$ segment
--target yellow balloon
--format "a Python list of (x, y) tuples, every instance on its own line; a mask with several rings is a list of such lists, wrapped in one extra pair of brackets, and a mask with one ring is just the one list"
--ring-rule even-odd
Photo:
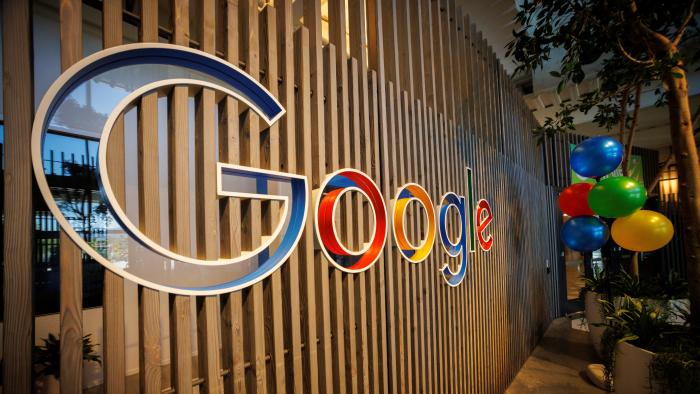
[(611, 230), (611, 234), (614, 241), (620, 246), (628, 250), (640, 252), (647, 252), (659, 249), (666, 245), (672, 238), (674, 233), (673, 224), (668, 218), (658, 212), (647, 210), (639, 210), (628, 216), (619, 218), (614, 221)]

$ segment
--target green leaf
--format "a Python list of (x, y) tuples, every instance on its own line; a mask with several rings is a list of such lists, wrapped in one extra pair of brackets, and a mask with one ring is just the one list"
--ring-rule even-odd
[(628, 335), (623, 337), (618, 340), (618, 343), (628, 342), (633, 341), (639, 339), (639, 336), (637, 335), (631, 334), (633, 335)]

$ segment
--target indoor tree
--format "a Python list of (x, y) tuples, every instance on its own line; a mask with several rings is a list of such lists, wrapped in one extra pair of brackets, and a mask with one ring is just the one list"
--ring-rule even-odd
[[(556, 50), (563, 52), (560, 69), (550, 74), (559, 80), (558, 91), (571, 83), (580, 83), (587, 78), (599, 78), (598, 88), (581, 96), (578, 100), (562, 104), (554, 117), (549, 117), (533, 132), (542, 140), (545, 136), (574, 130), (574, 114), (579, 111), (585, 113), (592, 112), (596, 123), (610, 131), (615, 130), (626, 149), (622, 172), (626, 175), (642, 94), (645, 89), (654, 89), (658, 105), (665, 105), (668, 109), (672, 150), (678, 170), (680, 203), (686, 218), (686, 227), (675, 231), (686, 233), (685, 247), (693, 326), (700, 327), (700, 166), (693, 127), (694, 118), (690, 106), (686, 73), (695, 69), (700, 53), (698, 49), (700, 40), (695, 0), (522, 0), (515, 22), (521, 27), (513, 33), (515, 38), (508, 45), (508, 54), (519, 64), (515, 73), (542, 68)], [(658, 181), (658, 177), (648, 192), (652, 192)]]

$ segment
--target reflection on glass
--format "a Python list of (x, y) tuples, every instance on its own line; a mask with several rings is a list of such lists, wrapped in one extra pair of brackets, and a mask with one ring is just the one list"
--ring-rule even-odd
[[(67, 136), (50, 131), (46, 136), (46, 143), (44, 147), (44, 171), (51, 182), (56, 200), (65, 210), (76, 224), (76, 229), (97, 248), (102, 247), (99, 242), (106, 220), (106, 206), (102, 203), (96, 180), (96, 159), (97, 145), (95, 141)], [(35, 199), (35, 255), (34, 259), (35, 307), (37, 314), (57, 313), (59, 308), (59, 226), (49, 211), (39, 193), (35, 190), (34, 194), (40, 197)], [(83, 254), (83, 306), (87, 308), (100, 306), (102, 302), (103, 267)]]

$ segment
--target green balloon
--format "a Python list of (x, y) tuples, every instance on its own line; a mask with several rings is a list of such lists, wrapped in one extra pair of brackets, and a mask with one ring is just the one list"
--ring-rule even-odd
[(597, 183), (590, 191), (588, 197), (589, 206), (595, 213), (603, 217), (612, 218), (624, 217), (630, 215), (642, 207), (646, 201), (647, 195), (645, 187), (637, 181), (628, 177), (619, 176), (607, 178)]

